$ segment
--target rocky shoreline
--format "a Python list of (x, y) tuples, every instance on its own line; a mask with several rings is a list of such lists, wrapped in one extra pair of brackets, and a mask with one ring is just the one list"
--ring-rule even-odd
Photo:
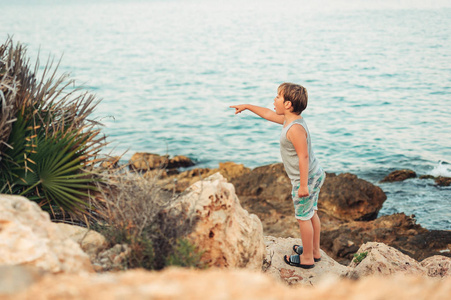
[[(338, 174), (328, 173), (320, 194), (318, 203), (319, 213), (322, 223), (322, 231), (321, 246), (331, 257), (344, 265), (348, 265), (361, 245), (370, 241), (384, 243), (417, 260), (421, 260), (436, 255), (451, 257), (451, 231), (443, 230), (428, 230), (416, 223), (415, 216), (408, 216), (402, 213), (376, 218), (386, 198), (385, 193), (378, 187), (350, 173)], [(217, 169), (195, 168), (179, 173), (176, 168), (195, 166), (188, 157), (178, 156), (173, 158), (147, 153), (137, 153), (129, 160), (130, 168), (153, 175), (159, 172), (161, 184), (169, 191), (182, 193), (188, 186), (219, 171), (234, 186), (243, 208), (258, 216), (262, 222), (265, 235), (300, 238), (297, 222), (293, 217), (293, 209), (291, 199), (291, 184), (281, 163), (258, 167), (253, 169), (232, 162), (220, 163)], [(418, 176), (411, 170), (398, 170), (387, 175), (383, 182), (399, 181)], [(442, 177), (436, 179), (445, 185), (451, 179)]]
[(164, 299), (256, 299), (297, 299), (301, 292), (304, 299), (346, 299), (350, 297), (370, 299), (420, 299), (445, 298), (451, 294), (451, 260), (449, 252), (451, 245), (449, 231), (429, 231), (416, 224), (414, 218), (401, 214), (375, 218), (386, 197), (379, 188), (351, 174), (328, 174), (321, 200), (322, 234), (322, 260), (309, 270), (289, 266), (283, 262), (283, 255), (292, 253), (292, 244), (301, 244), (296, 221), (292, 218), (289, 183), (281, 163), (252, 169), (231, 162), (220, 164), (219, 169), (194, 169), (183, 172), (158, 167), (143, 176), (154, 176), (159, 173), (159, 182), (168, 192), (176, 192), (176, 200), (166, 213), (182, 211), (188, 220), (196, 220), (187, 238), (202, 250), (202, 262), (210, 268), (206, 270), (190, 270), (170, 267), (161, 271), (130, 270), (117, 272), (130, 252), (126, 245), (108, 246), (103, 236), (85, 228), (51, 222), (48, 213), (42, 211), (37, 204), (19, 196), (0, 195), (0, 299), (97, 299), (101, 298)]

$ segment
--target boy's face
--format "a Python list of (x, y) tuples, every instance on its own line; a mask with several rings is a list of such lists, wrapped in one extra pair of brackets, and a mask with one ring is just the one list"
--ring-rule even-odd
[(274, 100), (274, 107), (276, 114), (281, 115), (283, 115), (286, 108), (285, 106), (283, 94), (279, 91), (278, 92), (278, 93)]

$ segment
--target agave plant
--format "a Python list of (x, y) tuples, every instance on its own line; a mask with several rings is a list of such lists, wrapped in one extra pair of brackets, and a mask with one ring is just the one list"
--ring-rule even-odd
[(99, 153), (106, 144), (106, 138), (101, 134), (98, 123), (88, 118), (98, 103), (94, 96), (77, 88), (73, 89), (74, 81), (66, 74), (56, 76), (59, 63), (53, 68), (53, 60), (49, 58), (38, 79), (39, 66), (39, 58), (33, 70), (29, 66), (29, 60), (25, 60), (26, 50), (21, 44), (15, 45), (9, 37), (5, 44), (0, 47), (0, 192), (22, 195), (39, 203), (39, 205), (55, 214), (54, 207), (64, 212), (84, 212), (87, 208), (98, 177), (92, 172), (95, 164), (101, 160)]

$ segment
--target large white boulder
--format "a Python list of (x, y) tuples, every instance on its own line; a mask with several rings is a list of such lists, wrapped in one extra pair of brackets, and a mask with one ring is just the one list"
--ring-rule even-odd
[(42, 211), (37, 204), (23, 197), (2, 194), (0, 197), (0, 265), (20, 265), (36, 267), (49, 272), (56, 273), (65, 272), (69, 273), (92, 272), (93, 269), (88, 256), (81, 249), (77, 243), (63, 235), (57, 225), (51, 222), (48, 213)]
[(262, 224), (257, 216), (246, 211), (241, 206), (233, 185), (229, 183), (220, 173), (215, 173), (209, 177), (190, 186), (179, 200), (176, 207), (183, 210), (192, 220), (196, 220), (193, 230), (188, 236), (189, 240), (195, 244), (203, 253), (201, 260), (209, 266), (234, 268), (235, 267), (260, 270), (265, 252)]

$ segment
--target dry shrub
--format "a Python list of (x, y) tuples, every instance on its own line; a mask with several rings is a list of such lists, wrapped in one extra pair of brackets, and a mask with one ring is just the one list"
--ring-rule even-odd
[(116, 244), (129, 244), (132, 254), (129, 258), (127, 268), (142, 267), (148, 269), (161, 269), (168, 265), (178, 265), (192, 267), (201, 267), (200, 260), (200, 253), (184, 238), (192, 229), (194, 220), (186, 215), (180, 210), (171, 209), (179, 199), (174, 194), (160, 188), (158, 184), (158, 173), (152, 177), (129, 171), (127, 167), (123, 167), (106, 175), (103, 181), (99, 186), (100, 194), (96, 199), (96, 221), (93, 227), (104, 235), (112, 246)]

